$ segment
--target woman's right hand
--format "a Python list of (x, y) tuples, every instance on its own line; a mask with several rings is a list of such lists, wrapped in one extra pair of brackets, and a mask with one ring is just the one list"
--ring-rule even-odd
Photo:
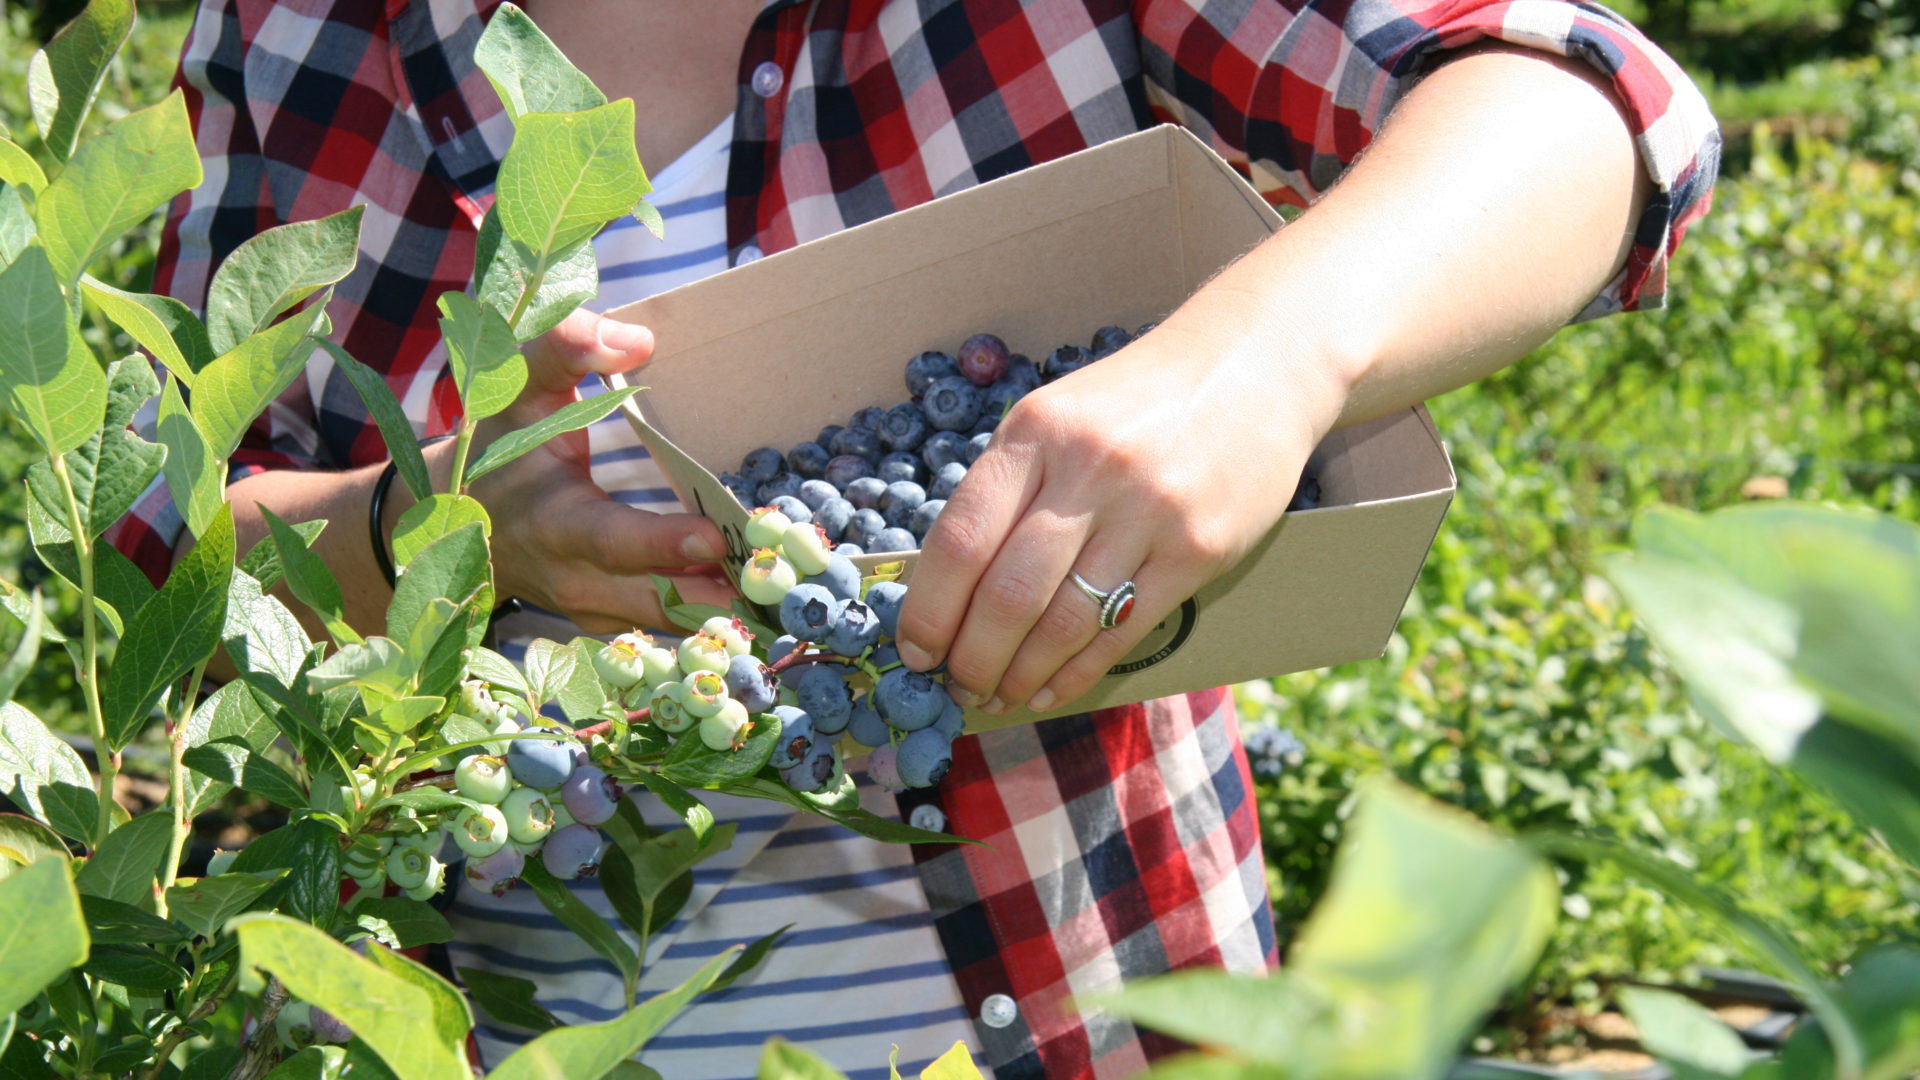
[[(673, 581), (685, 600), (728, 606), (736, 594), (718, 563), (726, 550), (721, 531), (710, 521), (693, 513), (660, 514), (628, 507), (613, 499), (590, 479), (587, 431), (567, 432), (472, 483), (469, 493), (486, 507), (494, 525), (492, 543), (497, 595), (519, 599), (570, 618), (586, 632), (600, 634), (669, 626), (649, 574), (659, 574)], [(526, 386), (513, 406), (480, 424), (471, 456), (497, 437), (532, 424), (577, 399), (578, 382), (589, 373), (604, 376), (641, 367), (651, 355), (654, 340), (649, 330), (579, 309), (551, 331), (523, 347), (529, 370)], [(449, 471), (452, 443), (443, 449)]]

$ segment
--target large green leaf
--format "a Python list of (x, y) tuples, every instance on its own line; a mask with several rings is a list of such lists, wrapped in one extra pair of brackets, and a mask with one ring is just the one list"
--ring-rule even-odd
[[(147, 360), (135, 354), (110, 364), (107, 377), (108, 393), (103, 424), (84, 442), (64, 457), (82, 523), (91, 538), (99, 535), (123, 515), (158, 474), (166, 451), (132, 432), (128, 427), (137, 411), (161, 389)], [(65, 519), (67, 512), (66, 496), (49, 462), (37, 461), (29, 468), (28, 481), (33, 493), (53, 516)]]
[[(388, 608), (388, 635), (403, 639), (415, 627), (428, 604), (436, 598), (462, 603), (491, 582), (488, 547), (482, 524), (472, 523), (461, 527), (426, 547), (401, 572)], [(490, 609), (490, 599), (483, 604)]]
[(627, 387), (568, 404), (533, 424), (502, 436), (491, 443), (469, 467), (466, 478), (469, 483), (525, 454), (561, 434), (588, 426), (606, 416), (643, 388)]
[(0, 388), (5, 390), (7, 409), (30, 429), (50, 457), (79, 448), (98, 431), (107, 406), (107, 376), (82, 341), (69, 316), (66, 302), (44, 247), (28, 246), (0, 275), (0, 369)]
[(206, 530), (220, 510), (226, 482), (226, 464), (224, 458), (213, 453), (180, 393), (180, 381), (169, 378), (163, 387), (157, 412), (156, 434), (165, 451), (163, 471), (170, 494), (191, 532), (199, 534)]
[[(93, 550), (96, 603), (100, 614), (117, 634), (124, 632), (124, 618), (136, 613), (157, 591), (143, 572), (111, 545), (95, 545)], [(46, 565), (77, 590), (80, 579), (79, 562), (73, 547), (71, 534), (64, 524), (47, 513), (37, 500), (27, 500), (26, 508), (29, 532), (36, 553)]]
[(515, 136), (501, 164), (496, 183), (496, 212), (500, 214), (505, 235), (548, 260), (579, 241), (592, 236), (607, 222), (626, 214), (650, 189), (635, 150), (633, 101), (623, 99), (581, 111), (564, 113), (527, 113), (517, 119)]
[(392, 697), (404, 696), (410, 678), (417, 666), (400, 645), (385, 636), (373, 636), (364, 641), (341, 648), (307, 673), (307, 685), (312, 692), (321, 693), (343, 686), (368, 687)]
[(656, 996), (614, 1020), (596, 1024), (561, 1027), (542, 1034), (507, 1057), (488, 1076), (494, 1080), (556, 1080), (602, 1076), (632, 1056), (708, 986), (732, 957), (733, 947), (716, 956), (680, 986)]
[[(1865, 1075), (1876, 1080), (1894, 1080), (1909, 1077), (1920, 1067), (1920, 1021), (1917, 1017), (1915, 985), (1920, 985), (1920, 948), (1905, 942), (1879, 946), (1854, 959), (1837, 992), (1848, 1026), (1858, 1032), (1860, 1055), (1870, 1067)], [(1781, 1053), (1781, 1080), (1833, 1080), (1843, 1074), (1837, 1059), (1844, 1054), (1831, 1043), (1829, 1025), (1823, 1020), (1800, 1022)]]
[(445, 917), (429, 903), (397, 896), (355, 900), (353, 912), (356, 917), (370, 917), (385, 923), (402, 949), (453, 940), (453, 932)]
[(250, 336), (268, 327), (275, 318), (318, 290), (346, 278), (356, 264), (363, 206), (356, 206), (322, 218), (276, 226), (252, 236), (222, 261), (209, 286), (205, 319), (209, 342), (216, 353), (225, 353)]
[(194, 375), (214, 359), (216, 354), (210, 343), (204, 326), (184, 303), (170, 296), (123, 291), (88, 275), (81, 278), (82, 288), (107, 317), (162, 363), (177, 378), (190, 387)]
[(293, 916), (310, 923), (326, 924), (338, 907), (340, 882), (340, 833), (322, 821), (308, 818), (269, 832), (242, 849), (232, 865), (232, 872), (243, 873), (286, 871), (286, 875), (265, 897)]
[(321, 618), (336, 642), (343, 644), (360, 641), (362, 637), (346, 623), (341, 589), (332, 571), (320, 557), (314, 554), (293, 527), (263, 505), (259, 509), (268, 526), (287, 585), (295, 596)]
[(159, 917), (133, 905), (97, 896), (82, 894), (81, 902), (89, 933), (94, 943), (121, 944), (173, 944), (186, 942), (191, 936), (188, 930), (173, 921)]
[(63, 287), (75, 283), (101, 253), (174, 196), (199, 185), (203, 176), (182, 93), (176, 89), (162, 102), (124, 116), (99, 135), (83, 142), (68, 164), (40, 194), (34, 218), (58, 280)]
[(757, 1066), (755, 1080), (847, 1080), (846, 1075), (815, 1053), (777, 1036), (767, 1040)]
[(36, 193), (45, 187), (47, 179), (43, 171), (31, 155), (17, 144), (8, 139), (0, 138), (0, 182), (21, 187)]
[(231, 578), (228, 604), (221, 640), (229, 657), (239, 671), (265, 673), (285, 685), (293, 685), (314, 644), (295, 616), (278, 598), (263, 592), (259, 582), (237, 567)]
[[(264, 590), (276, 587), (284, 577), (284, 571), (279, 562), (278, 556), (270, 537), (256, 542), (239, 560), (237, 568), (255, 579)], [(327, 524), (324, 519), (296, 523), (291, 526), (306, 545), (310, 548)]]
[(606, 98), (587, 76), (578, 70), (520, 8), (511, 3), (502, 3), (491, 18), (474, 50), (474, 62), (486, 75), (514, 120), (530, 112), (561, 113), (591, 108), (605, 104)]
[(674, 783), (691, 788), (717, 788), (753, 777), (768, 764), (778, 744), (780, 721), (773, 714), (758, 714), (753, 717), (746, 742), (736, 750), (714, 750), (698, 738), (680, 739), (668, 753), (660, 773)]
[(428, 968), (375, 942), (368, 942), (367, 956), (388, 972), (407, 981), (425, 993), (429, 1001), (435, 1036), (446, 1045), (458, 1047), (463, 1045), (473, 1025), (472, 1011), (466, 1000), (454, 986)]
[(182, 759), (185, 765), (211, 779), (232, 787), (239, 787), (281, 806), (300, 811), (307, 807), (305, 792), (294, 778), (283, 768), (236, 736), (213, 740), (187, 750)]
[(99, 808), (92, 778), (80, 756), (27, 709), (14, 702), (0, 703), (0, 792), (67, 836), (89, 842), (97, 825)]
[(58, 32), (45, 48), (35, 53), (28, 67), (28, 94), (34, 119), (50, 152), (59, 160), (68, 160), (110, 63), (130, 35), (135, 20), (133, 0), (90, 0), (80, 14)]
[(32, 593), (20, 636), (12, 650), (0, 665), (0, 701), (12, 701), (16, 690), (30, 672), (39, 654), (39, 648), (44, 638), (45, 614), (38, 588)]
[(1653, 988), (1626, 986), (1617, 991), (1621, 1007), (1634, 1023), (1640, 1044), (1675, 1071), (1676, 1080), (1729, 1080), (1742, 1074), (1753, 1057), (1744, 1042), (1735, 1031), (1706, 1008), (1679, 994)]
[[(488, 213), (477, 236), (474, 277), (478, 299), (505, 319), (513, 319), (515, 310), (521, 311), (512, 331), (517, 340), (528, 341), (553, 328), (581, 304), (597, 295), (599, 286), (598, 265), (591, 238), (584, 239), (542, 261), (523, 245), (504, 236), (498, 213)], [(534, 294), (522, 304), (522, 294), (531, 286)]]
[(491, 537), (491, 521), (483, 505), (471, 497), (462, 495), (434, 494), (409, 508), (402, 514), (393, 531), (392, 542), (393, 556), (397, 565), (407, 566), (429, 545), (466, 525), (479, 523), (485, 535)]
[(232, 923), (246, 964), (274, 973), (296, 998), (324, 1008), (347, 1024), (397, 1075), (418, 1080), (468, 1080), (462, 1047), (442, 1039), (436, 1032), (434, 1004), (429, 994), (406, 978), (386, 970), (310, 926), (273, 914), (242, 915)]
[(7, 976), (0, 979), (0, 1016), (10, 1014), (33, 1000), (46, 985), (87, 959), (90, 943), (77, 892), (65, 860), (45, 857), (25, 870), (0, 881), (0, 968)]
[(0, 183), (0, 269), (10, 266), (26, 248), (37, 233), (21, 189), (9, 184)]
[(66, 845), (54, 831), (42, 822), (22, 814), (0, 813), (0, 880), (4, 880), (40, 860), (49, 857), (65, 861), (71, 858)]
[(461, 967), (458, 972), (475, 1004), (495, 1022), (538, 1032), (543, 1032), (559, 1026), (558, 1022), (534, 997), (538, 987), (532, 981), (475, 968)]
[(161, 590), (130, 620), (106, 680), (102, 705), (109, 745), (115, 752), (125, 747), (139, 730), (165, 689), (212, 655), (223, 628), (234, 557), (234, 529), (230, 508), (224, 503), (211, 525), (191, 550), (176, 563)]
[(220, 356), (194, 377), (191, 414), (215, 458), (223, 460), (230, 456), (253, 421), (300, 374), (313, 347), (313, 336), (321, 333), (325, 320), (325, 293), (307, 309), (249, 337)]
[(319, 344), (331, 355), (339, 369), (346, 374), (381, 431), (383, 439), (401, 477), (418, 501), (432, 495), (433, 485), (411, 423), (383, 376), (358, 361), (333, 342), (322, 339)]
[(147, 812), (116, 829), (101, 842), (76, 877), (76, 885), (82, 893), (136, 905), (151, 897), (155, 878), (168, 851), (172, 823), (170, 810), (163, 808)]
[(515, 335), (502, 315), (462, 292), (445, 292), (437, 303), (443, 317), (438, 321), (447, 349), (448, 359), (468, 420), (477, 420), (492, 416), (511, 406), (526, 384), (527, 368), (524, 356), (519, 352)]
[[(201, 702), (190, 717), (185, 735), (189, 748), (224, 740), (237, 742), (257, 753), (272, 745), (280, 730), (245, 682), (235, 681), (221, 687)], [(231, 783), (214, 780), (205, 775), (196, 773), (188, 775), (186, 796), (190, 814), (195, 815), (210, 807), (232, 788)]]

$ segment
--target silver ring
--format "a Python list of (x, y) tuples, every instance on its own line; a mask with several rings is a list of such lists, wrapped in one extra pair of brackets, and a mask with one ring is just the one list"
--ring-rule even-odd
[(1073, 583), (1099, 606), (1099, 626), (1104, 629), (1111, 629), (1126, 621), (1133, 609), (1136, 590), (1135, 583), (1130, 580), (1124, 581), (1110, 592), (1097, 589), (1076, 572), (1071, 575)]

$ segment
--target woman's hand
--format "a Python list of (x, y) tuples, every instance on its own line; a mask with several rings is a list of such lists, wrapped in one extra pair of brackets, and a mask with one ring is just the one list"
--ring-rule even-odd
[[(587, 431), (569, 432), (474, 482), (469, 492), (486, 506), (495, 526), (492, 542), (498, 592), (565, 615), (590, 633), (615, 633), (638, 627), (668, 627), (649, 574), (671, 578), (686, 599), (725, 606), (734, 598), (732, 587), (716, 564), (726, 548), (718, 527), (693, 514), (658, 514), (628, 507), (613, 499), (590, 478)], [(580, 310), (523, 349), (528, 365), (528, 383), (514, 405), (479, 425), (475, 451), (509, 431), (532, 424), (578, 398), (576, 386), (589, 372), (603, 376), (640, 367), (650, 357), (654, 341), (648, 329)]]

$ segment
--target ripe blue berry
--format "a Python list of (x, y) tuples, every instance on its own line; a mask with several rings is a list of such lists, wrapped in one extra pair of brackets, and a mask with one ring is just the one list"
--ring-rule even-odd
[(850, 419), (849, 428), (865, 430), (878, 433), (884, 422), (885, 410), (876, 406), (869, 406), (856, 411)]
[(944, 500), (950, 498), (959, 484), (965, 479), (968, 470), (964, 463), (956, 461), (943, 466), (935, 478), (927, 494), (930, 499)]
[(482, 803), (496, 804), (506, 797), (512, 785), (512, 776), (508, 771), (506, 762), (500, 757), (476, 753), (464, 759), (454, 769), (456, 789), (462, 796)]
[(881, 460), (878, 469), (878, 478), (884, 482), (890, 484), (896, 481), (910, 481), (918, 483), (923, 475), (922, 465), (918, 456), (910, 453), (898, 452), (889, 454)]
[[(964, 710), (950, 695), (943, 694), (942, 712), (932, 728), (943, 733), (950, 741), (960, 737), (964, 729)], [(948, 691), (953, 688), (949, 684)]]
[(531, 788), (547, 791), (557, 789), (572, 771), (573, 765), (572, 747), (564, 743), (541, 739), (516, 739), (511, 742), (507, 756), (507, 763), (514, 780)]
[(936, 475), (947, 463), (966, 463), (967, 438), (955, 431), (936, 431), (920, 448), (920, 458), (929, 475)]
[(757, 485), (736, 473), (722, 473), (719, 478), (722, 484), (736, 499), (742, 507), (751, 507), (757, 504)]
[(804, 579), (803, 583), (825, 587), (837, 600), (854, 599), (858, 597), (861, 578), (858, 570), (850, 560), (836, 549), (829, 558), (826, 568), (818, 574)]
[(950, 740), (939, 731), (930, 728), (913, 732), (898, 744), (897, 768), (900, 778), (908, 787), (922, 788), (934, 786), (946, 775), (952, 764)]
[(496, 896), (502, 896), (519, 880), (524, 868), (525, 856), (516, 848), (509, 845), (482, 859), (469, 859), (466, 863), (465, 874), (471, 886)]
[(1274, 727), (1260, 726), (1248, 731), (1243, 740), (1251, 771), (1256, 779), (1270, 781), (1278, 779), (1289, 767), (1298, 765), (1304, 758), (1306, 747), (1291, 731)]
[(928, 389), (923, 400), (923, 411), (934, 428), (947, 431), (966, 431), (979, 419), (981, 406), (978, 388), (966, 378), (958, 376), (948, 376), (936, 380)]
[(769, 647), (767, 660), (768, 664), (776, 663), (799, 647), (800, 643), (798, 639), (790, 635), (783, 634), (775, 639)]
[(824, 476), (824, 471), (831, 456), (822, 444), (811, 442), (802, 442), (793, 447), (787, 455), (787, 463), (790, 470), (804, 479), (818, 479)]
[(906, 528), (889, 526), (871, 539), (868, 549), (875, 553), (909, 552), (917, 550), (918, 544), (910, 530)]
[(1055, 349), (1047, 358), (1042, 370), (1044, 377), (1050, 382), (1072, 373), (1092, 362), (1092, 356), (1087, 350), (1077, 345), (1067, 344)]
[(991, 432), (984, 432), (973, 435), (969, 440), (965, 459), (967, 466), (972, 466), (986, 450), (991, 440)]
[(800, 498), (794, 495), (778, 495), (768, 501), (768, 505), (786, 516), (792, 523), (803, 524), (811, 521), (811, 511)]
[(866, 553), (859, 544), (850, 541), (837, 544), (835, 552), (849, 559)]
[(868, 606), (857, 599), (841, 599), (835, 601), (831, 627), (824, 642), (828, 649), (843, 656), (858, 657), (878, 643), (881, 635), (881, 627)]
[(523, 844), (535, 843), (546, 839), (554, 825), (554, 816), (550, 801), (542, 792), (529, 787), (516, 788), (502, 803), (500, 809), (506, 820), (510, 839)]
[(577, 880), (592, 877), (597, 873), (603, 844), (598, 831), (584, 824), (573, 824), (555, 831), (547, 840), (541, 851), (542, 863), (552, 876), (561, 881)]
[(889, 641), (877, 647), (869, 658), (869, 663), (875, 668), (882, 671), (900, 663), (900, 656), (896, 645)]
[(878, 746), (868, 757), (867, 768), (869, 779), (882, 788), (896, 793), (907, 789), (906, 783), (901, 779), (898, 769), (898, 747), (889, 743)]
[(788, 634), (802, 641), (817, 642), (824, 640), (832, 628), (834, 619), (833, 605), (836, 599), (823, 585), (796, 585), (780, 602), (779, 614), (782, 629)]
[(834, 437), (844, 429), (843, 425), (830, 424), (823, 427), (815, 437), (814, 442), (824, 448), (830, 448)]
[(851, 695), (843, 676), (829, 664), (813, 663), (788, 669), (783, 680), (794, 691), (800, 708), (811, 716), (815, 732), (825, 735), (837, 735), (845, 728), (851, 713)]
[(929, 675), (902, 667), (886, 672), (875, 685), (871, 695), (875, 709), (888, 724), (898, 730), (910, 732), (929, 727), (940, 717), (945, 695), (940, 684)]
[(927, 493), (921, 485), (907, 480), (888, 484), (879, 506), (883, 516), (889, 526), (905, 527), (911, 519), (912, 512), (927, 500)]
[(745, 479), (756, 484), (772, 480), (784, 470), (784, 459), (778, 451), (770, 447), (761, 447), (749, 452), (743, 459), (740, 473)]
[(871, 707), (868, 700), (863, 699), (854, 704), (846, 730), (847, 734), (857, 742), (868, 747), (883, 747), (890, 741), (891, 729)]
[(870, 476), (863, 476), (854, 480), (843, 489), (846, 500), (858, 511), (872, 508), (876, 510), (886, 491), (889, 482)]
[(800, 763), (782, 772), (782, 779), (791, 788), (802, 793), (814, 793), (837, 785), (844, 768), (837, 749), (828, 742), (817, 741)]
[(909, 360), (906, 365), (905, 382), (910, 396), (917, 398), (924, 394), (933, 381), (941, 377), (958, 374), (959, 370), (956, 361), (951, 355), (938, 351), (928, 351), (919, 354)]
[(910, 401), (895, 406), (886, 413), (880, 432), (881, 444), (889, 450), (897, 452), (912, 452), (920, 446), (931, 431), (931, 427), (922, 409)]
[(495, 852), (505, 845), (509, 837), (507, 822), (501, 810), (493, 805), (483, 804), (466, 808), (455, 820), (452, 831), (457, 844), (469, 857), (482, 858)]
[(967, 338), (955, 355), (960, 374), (975, 386), (984, 387), (993, 383), (1003, 375), (1010, 359), (1010, 351), (1002, 339), (990, 333), (979, 333)]
[(1101, 327), (1094, 332), (1090, 344), (1091, 350), (1095, 359), (1101, 358), (1126, 346), (1132, 340), (1132, 336), (1124, 329), (1118, 326), (1109, 325)]
[(873, 471), (873, 464), (869, 459), (863, 456), (851, 454), (842, 454), (831, 458), (822, 479), (840, 491), (845, 491), (853, 484), (863, 477), (870, 476)]
[(864, 599), (880, 622), (884, 633), (889, 637), (898, 637), (898, 617), (909, 587), (896, 581), (881, 581), (873, 584), (868, 590)]
[(839, 490), (833, 485), (822, 479), (810, 479), (802, 482), (799, 491), (799, 501), (805, 505), (809, 512), (816, 512), (829, 500), (839, 498)]
[(1039, 367), (1030, 359), (1023, 355), (1016, 355), (1011, 361), (1006, 375), (1002, 380), (1022, 387), (1022, 393), (1030, 392), (1043, 384), (1044, 379)]
[(995, 431), (1002, 417), (997, 413), (988, 413), (983, 410), (978, 420), (970, 431), (969, 435), (990, 434)]
[(622, 787), (601, 769), (591, 764), (578, 765), (561, 788), (562, 803), (575, 821), (587, 825), (599, 825), (614, 816), (623, 795)]
[(1317, 477), (1303, 475), (1287, 508), (1287, 512), (1315, 509), (1320, 505), (1322, 494), (1321, 485)]
[(881, 550), (874, 547), (874, 541), (887, 527), (884, 517), (878, 509), (867, 508), (856, 511), (849, 524), (848, 531), (855, 543), (865, 551), (871, 552)]
[(946, 499), (931, 499), (915, 509), (909, 523), (909, 529), (916, 538), (924, 539), (939, 517), (947, 503)]
[(776, 706), (771, 710), (782, 726), (780, 735), (769, 763), (776, 769), (789, 769), (799, 764), (807, 755), (815, 741), (811, 718), (804, 710), (791, 706)]
[(982, 415), (1003, 416), (1027, 392), (1028, 388), (1009, 379), (1003, 379), (982, 390)]
[(836, 543), (842, 539), (855, 511), (851, 503), (836, 492), (835, 496), (825, 501), (814, 513), (814, 524), (818, 525), (829, 540)]
[(751, 655), (734, 656), (724, 678), (729, 694), (738, 701), (751, 713), (765, 712), (773, 706), (777, 695), (778, 680), (758, 658)]
[(883, 451), (877, 428), (849, 427), (837, 434), (828, 449), (836, 456), (855, 456), (871, 461), (880, 457)]
[(780, 475), (757, 486), (756, 495), (761, 504), (771, 504), (777, 499), (783, 496), (797, 496), (799, 484), (803, 481), (797, 475), (789, 472), (782, 472)]

